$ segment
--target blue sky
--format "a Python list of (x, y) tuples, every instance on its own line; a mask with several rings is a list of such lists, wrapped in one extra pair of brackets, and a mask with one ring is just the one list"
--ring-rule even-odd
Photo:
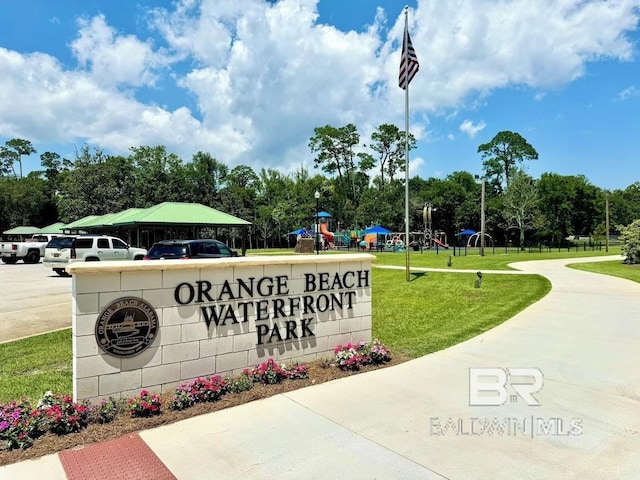
[[(404, 92), (396, 86), (405, 3), (409, 6), (410, 30), (421, 68), (410, 86), (411, 131), (418, 139), (418, 148), (411, 153), (411, 173), (424, 177), (442, 177), (459, 169), (481, 174), (482, 163), (476, 148), (502, 130), (517, 131), (538, 150), (539, 160), (528, 164), (529, 172), (537, 178), (543, 172), (585, 176), (595, 185), (609, 189), (625, 188), (640, 179), (640, 65), (638, 61), (640, 0), (454, 0), (440, 1), (350, 0), (174, 0), (65, 0), (25, 0), (3, 3), (0, 32), (0, 143), (12, 138), (30, 139), (40, 154), (51, 149), (72, 160), (76, 149), (87, 144), (115, 154), (126, 154), (130, 146), (162, 144), (188, 161), (197, 150), (206, 151), (231, 167), (239, 164), (278, 169), (288, 173), (305, 165), (313, 173), (313, 158), (307, 144), (316, 126), (356, 124), (364, 142), (375, 127), (388, 122), (404, 127)], [(25, 171), (39, 168), (39, 156), (25, 159)]]

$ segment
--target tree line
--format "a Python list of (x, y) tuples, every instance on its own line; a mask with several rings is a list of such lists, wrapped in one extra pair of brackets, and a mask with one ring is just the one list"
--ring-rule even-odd
[[(37, 153), (29, 140), (11, 139), (0, 147), (0, 232), (19, 225), (43, 226), (58, 221), (67, 223), (89, 215), (103, 215), (134, 207), (144, 208), (166, 201), (201, 203), (251, 222), (250, 247), (288, 246), (288, 232), (313, 225), (316, 207), (315, 191), (320, 191), (319, 208), (332, 214), (331, 230), (351, 230), (379, 224), (394, 231), (404, 231), (405, 133), (390, 123), (378, 126), (369, 139), (363, 140), (353, 124), (340, 127), (328, 125), (315, 128), (308, 146), (315, 156), (313, 174), (303, 167), (288, 175), (270, 167), (256, 170), (244, 164), (231, 168), (207, 152), (197, 151), (189, 161), (167, 151), (164, 146), (132, 146), (128, 155), (110, 155), (98, 148), (85, 146), (69, 160), (54, 152), (40, 153), (41, 168), (23, 175), (22, 158)], [(479, 160), (482, 164), (486, 190), (486, 231), (499, 243), (556, 245), (570, 235), (604, 236), (605, 226), (605, 197), (609, 199), (611, 232), (616, 234), (615, 225), (627, 225), (640, 217), (640, 181), (622, 190), (607, 191), (592, 184), (583, 175), (565, 176), (550, 172), (535, 179), (526, 172), (526, 163), (538, 159), (536, 149), (517, 133), (504, 131), (498, 133), (491, 141), (478, 147)], [(415, 176), (409, 180), (410, 231), (423, 232), (423, 206), (433, 205), (433, 228), (445, 232), (450, 240), (464, 228), (479, 230), (481, 181), (469, 172), (456, 171), (443, 178), (422, 178)], [(221, 228), (217, 234), (234, 245), (239, 232)], [(408, 135), (409, 150), (415, 149), (415, 137)]]

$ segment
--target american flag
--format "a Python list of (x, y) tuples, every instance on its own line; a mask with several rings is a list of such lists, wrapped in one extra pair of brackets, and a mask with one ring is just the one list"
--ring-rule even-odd
[(416, 53), (412, 44), (410, 36), (405, 25), (405, 32), (406, 44), (403, 38), (403, 43), (402, 54), (399, 72), (399, 87), (405, 90), (409, 84), (419, 70), (419, 65)]

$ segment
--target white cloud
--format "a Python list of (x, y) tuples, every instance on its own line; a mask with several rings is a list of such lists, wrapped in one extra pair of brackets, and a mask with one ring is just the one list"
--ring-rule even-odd
[(448, 139), (452, 141), (453, 140), (455, 139), (455, 135), (450, 133), (447, 136)]
[[(417, 156), (414, 159), (410, 154), (409, 163), (409, 177), (411, 178), (420, 174), (423, 170), (427, 162), (426, 162), (424, 158)], [(398, 171), (394, 176), (395, 179), (400, 180), (404, 180), (406, 176), (405, 172)]]
[(77, 38), (71, 43), (71, 48), (81, 67), (89, 69), (95, 81), (105, 85), (129, 84), (133, 86), (152, 85), (156, 78), (153, 70), (166, 62), (160, 52), (154, 51), (150, 42), (144, 42), (131, 35), (119, 35), (116, 30), (108, 25), (103, 15), (99, 15), (90, 19), (82, 18), (78, 20), (79, 30)]
[[(422, 108), (457, 105), (471, 93), (485, 94), (497, 88), (515, 85), (524, 85), (538, 89), (556, 88), (584, 75), (587, 62), (610, 58), (630, 61), (633, 53), (633, 43), (624, 33), (637, 27), (639, 2), (635, 0), (622, 0), (611, 2), (572, 0), (541, 0), (533, 2), (526, 0), (479, 2), (472, 0), (452, 0), (445, 2), (419, 0), (417, 10), (413, 13), (411, 30), (413, 43), (419, 58), (425, 59), (418, 74), (412, 83), (413, 91), (425, 91), (419, 102)], [(397, 34), (401, 34), (403, 18), (399, 18), (395, 26)]]
[(463, 122), (459, 127), (460, 131), (467, 134), (471, 138), (475, 138), (476, 135), (486, 127), (486, 123), (484, 121), (480, 121), (478, 124), (474, 124), (472, 121), (467, 119), (463, 121)]
[(415, 176), (418, 175), (426, 164), (425, 160), (421, 157), (417, 157), (412, 159), (410, 157), (409, 164), (409, 174), (410, 178)]
[[(403, 19), (403, 13), (378, 10), (367, 31), (343, 32), (318, 22), (317, 0), (283, 0), (273, 3), (256, 0), (175, 0), (169, 9), (154, 9), (137, 24), (151, 24), (153, 36), (138, 36), (118, 30), (105, 15), (79, 19), (77, 36), (69, 45), (78, 65), (63, 65), (54, 57), (41, 53), (23, 54), (0, 48), (0, 127), (4, 135), (57, 143), (86, 142), (123, 154), (130, 146), (163, 144), (186, 159), (197, 150), (209, 151), (222, 162), (288, 170), (312, 163), (307, 145), (315, 126), (355, 123), (361, 131), (385, 123), (404, 124), (403, 91), (396, 86)], [(637, 28), (639, 0), (556, 0), (418, 1), (418, 8), (410, 13), (412, 39), (422, 66), (411, 85), (411, 133), (426, 143), (434, 134), (427, 129), (429, 115), (436, 114), (452, 119), (468, 108), (481, 110), (494, 89), (515, 86), (535, 88), (538, 97), (585, 74), (588, 62), (604, 59), (631, 60), (633, 47), (627, 33)], [(472, 138), (487, 125), (464, 120), (459, 129)], [(168, 102), (161, 84), (170, 85), (173, 97)]]
[(628, 100), (628, 99), (637, 95), (640, 94), (640, 90), (639, 90), (634, 86), (630, 86), (628, 87), (617, 94), (617, 98), (622, 101)]

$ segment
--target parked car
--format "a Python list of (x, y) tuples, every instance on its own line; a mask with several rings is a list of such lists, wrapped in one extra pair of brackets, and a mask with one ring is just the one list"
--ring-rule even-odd
[(54, 238), (46, 245), (43, 265), (48, 268), (52, 268), (58, 275), (66, 275), (65, 267), (71, 262), (82, 261), (135, 260), (142, 260), (147, 252), (145, 249), (132, 247), (119, 238), (105, 235), (82, 235), (73, 237), (67, 236)]
[(197, 240), (166, 240), (155, 243), (149, 250), (144, 260), (175, 259), (192, 259), (221, 258), (234, 257), (238, 256), (236, 251), (230, 249), (227, 245), (220, 241), (211, 239), (201, 239)]
[(0, 243), (0, 257), (3, 263), (10, 264), (14, 264), (21, 260), (25, 263), (32, 264), (38, 263), (44, 254), (46, 246), (50, 240), (56, 236), (51, 234), (38, 234), (22, 242), (4, 242)]

